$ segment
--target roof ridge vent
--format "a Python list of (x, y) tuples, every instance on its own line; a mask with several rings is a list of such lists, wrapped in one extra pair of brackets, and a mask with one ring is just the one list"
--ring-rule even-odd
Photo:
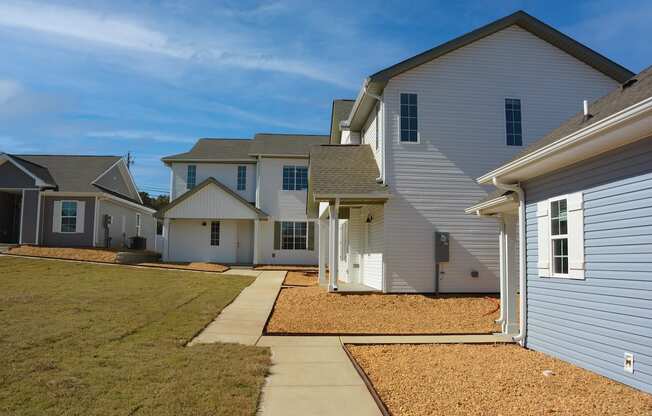
[(636, 78), (631, 78), (625, 82), (621, 85), (621, 89), (624, 90), (630, 87), (638, 81), (638, 79)]

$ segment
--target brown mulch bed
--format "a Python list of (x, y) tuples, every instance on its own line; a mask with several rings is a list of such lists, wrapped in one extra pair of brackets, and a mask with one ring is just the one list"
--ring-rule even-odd
[[(412, 416), (441, 415), (564, 415), (583, 416), (606, 415), (652, 415), (652, 396), (541, 353), (524, 349), (514, 345), (441, 345), (348, 346), (350, 352), (368, 376), (383, 402), (393, 415)], [(552, 375), (544, 375), (545, 370), (552, 370)]]
[(497, 299), (493, 297), (468, 295), (440, 296), (401, 294), (357, 294), (329, 293), (319, 287), (295, 287), (281, 289), (267, 327), (267, 333), (322, 334), (448, 334), (491, 333), (500, 330), (494, 321), (498, 318)]
[(289, 271), (286, 275), (284, 280), (283, 285), (290, 286), (298, 286), (303, 287), (316, 286), (318, 283), (318, 272), (314, 271)]
[(40, 247), (23, 245), (18, 247), (10, 248), (9, 254), (43, 257), (63, 259), (115, 263), (118, 250), (108, 249), (86, 248), (74, 248), (52, 247)]
[(187, 263), (140, 263), (137, 265), (152, 267), (164, 268), (169, 269), (190, 270), (194, 271), (215, 272), (221, 273), (229, 270), (229, 267), (216, 263), (195, 262)]

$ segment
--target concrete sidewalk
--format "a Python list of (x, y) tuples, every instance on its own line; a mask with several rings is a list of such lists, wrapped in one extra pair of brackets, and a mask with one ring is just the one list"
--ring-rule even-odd
[(229, 305), (196, 337), (189, 344), (190, 346), (200, 343), (214, 343), (218, 342), (235, 343), (246, 345), (255, 345), (262, 334), (267, 319), (272, 310), (276, 298), (286, 274), (284, 271), (264, 271), (236, 269), (228, 271), (224, 274), (253, 276), (257, 279), (242, 291), (236, 299)]
[(271, 348), (273, 365), (263, 390), (258, 412), (259, 416), (327, 415), (340, 416), (345, 415), (368, 416), (381, 416), (382, 414), (367, 388), (344, 351), (337, 336), (313, 336), (307, 337), (297, 336), (285, 337), (263, 336), (256, 345)]

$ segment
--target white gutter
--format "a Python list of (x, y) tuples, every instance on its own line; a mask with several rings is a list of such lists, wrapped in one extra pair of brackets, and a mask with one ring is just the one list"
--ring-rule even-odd
[(525, 194), (523, 189), (517, 184), (509, 184), (501, 183), (495, 176), (492, 180), (494, 186), (499, 189), (515, 192), (518, 196), (519, 202), (519, 273), (520, 299), (519, 334), (512, 339), (519, 342), (522, 347), (525, 343), (526, 331), (527, 285), (526, 260), (525, 225)]

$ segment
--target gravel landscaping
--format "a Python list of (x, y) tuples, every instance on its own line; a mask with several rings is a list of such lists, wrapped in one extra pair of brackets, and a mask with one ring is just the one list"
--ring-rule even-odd
[(302, 287), (315, 286), (318, 284), (318, 272), (314, 271), (288, 271), (284, 280), (283, 285), (288, 286), (298, 286)]
[(43, 257), (76, 260), (115, 263), (118, 252), (117, 250), (92, 248), (75, 248), (53, 247), (41, 247), (24, 245), (17, 247), (11, 248), (8, 254)]
[(188, 263), (165, 263), (161, 262), (159, 263), (139, 263), (138, 265), (163, 268), (169, 269), (173, 269), (195, 271), (214, 272), (221, 273), (229, 270), (230, 267), (215, 263), (194, 262)]
[(466, 295), (444, 296), (437, 297), (428, 295), (386, 294), (353, 294), (329, 293), (319, 287), (294, 287), (282, 289), (279, 295), (267, 327), (267, 333), (316, 334), (480, 334), (496, 332), (500, 329), (494, 322), (498, 317), (498, 300), (494, 297)]
[(348, 346), (350, 352), (368, 376), (377, 392), (391, 414), (404, 416), (457, 415), (563, 415), (584, 416), (607, 415), (652, 415), (652, 396), (538, 352), (527, 350), (514, 345), (404, 345), (378, 346)]

